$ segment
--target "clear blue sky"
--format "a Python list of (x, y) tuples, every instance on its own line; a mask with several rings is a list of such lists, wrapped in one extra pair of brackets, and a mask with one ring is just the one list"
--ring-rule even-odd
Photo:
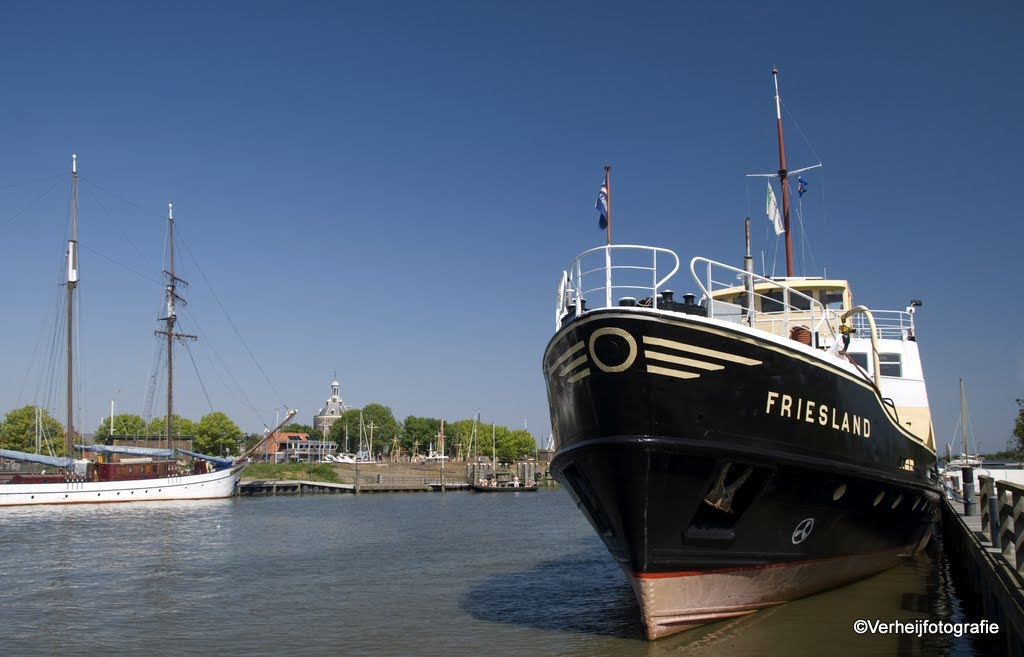
[[(547, 437), (550, 425), (539, 360), (553, 328), (554, 290), (560, 272), (575, 254), (604, 242), (593, 206), (604, 164), (611, 165), (615, 242), (653, 244), (740, 265), (745, 215), (753, 217), (755, 258), (771, 269), (777, 245), (763, 214), (764, 183), (744, 175), (778, 168), (771, 69), (779, 67), (790, 168), (821, 161), (804, 199), (807, 250), (797, 254), (799, 273), (849, 278), (858, 303), (901, 310), (911, 298), (923, 299), (918, 330), (939, 443), (951, 440), (958, 415), (958, 377), (966, 378), (972, 427), (988, 451), (1003, 448), (1024, 389), (1024, 313), (1020, 304), (1024, 133), (1021, 126), (1024, 9), (1013, 2), (775, 3), (467, 2), (39, 2), (8, 5), (0, 29), (0, 298), (2, 317), (0, 412), (35, 401), (55, 309), (67, 218), (69, 154), (80, 155), (83, 429), (92, 432), (115, 398), (118, 412), (142, 412), (160, 302), (166, 202), (174, 202), (177, 227), (188, 248), (179, 267), (192, 284), (182, 329), (203, 332), (192, 349), (211, 402), (248, 430), (258, 430), (284, 404), (300, 409), (299, 421), (310, 422), (337, 371), (347, 403), (387, 403), (397, 416), (481, 417)], [(210, 410), (185, 354), (179, 358), (178, 411), (194, 420)], [(242, 348), (219, 306), (225, 309), (274, 389)], [(695, 289), (687, 276), (676, 289)]]

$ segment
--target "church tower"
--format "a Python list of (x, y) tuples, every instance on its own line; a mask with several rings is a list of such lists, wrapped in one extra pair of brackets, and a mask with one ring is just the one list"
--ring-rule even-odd
[(340, 395), (340, 382), (336, 379), (331, 382), (331, 396), (320, 410), (318, 414), (314, 416), (314, 428), (325, 436), (329, 431), (331, 426), (345, 412), (351, 409), (342, 399)]

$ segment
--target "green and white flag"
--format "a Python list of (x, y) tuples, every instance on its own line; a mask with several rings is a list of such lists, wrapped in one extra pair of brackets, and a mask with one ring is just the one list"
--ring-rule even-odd
[(766, 210), (768, 220), (774, 224), (775, 234), (780, 235), (785, 232), (780, 213), (772, 187), (769, 181), (767, 195), (767, 206)]

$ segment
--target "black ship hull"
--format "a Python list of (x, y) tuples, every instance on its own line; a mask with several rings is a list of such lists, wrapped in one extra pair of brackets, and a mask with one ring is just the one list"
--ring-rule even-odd
[(727, 618), (824, 590), (892, 567), (903, 557), (922, 549), (929, 538), (939, 497), (933, 452), (900, 425), (874, 386), (853, 371), (826, 360), (812, 348), (698, 316), (610, 309), (591, 312), (565, 326), (548, 345), (543, 362), (557, 451), (550, 471), (567, 489), (631, 581), (639, 600), (648, 638), (656, 638), (711, 621)]

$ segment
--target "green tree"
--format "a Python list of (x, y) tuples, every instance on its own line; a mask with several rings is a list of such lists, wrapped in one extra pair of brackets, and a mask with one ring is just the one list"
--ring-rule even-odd
[(202, 417), (195, 425), (195, 429), (193, 446), (195, 451), (206, 454), (224, 456), (236, 452), (243, 435), (241, 429), (225, 414), (221, 412), (213, 412)]
[(311, 437), (311, 439), (317, 440), (322, 437), (322, 433), (310, 425), (298, 423), (291, 423), (282, 427), (279, 431), (283, 433), (304, 433)]
[(439, 430), (440, 420), (435, 418), (407, 416), (402, 424), (400, 443), (403, 449), (409, 453), (426, 453), (428, 446), (435, 441)]
[[(26, 452), (34, 452), (36, 444), (36, 406), (29, 405), (9, 411), (0, 425), (0, 448)], [(41, 409), (40, 424), (42, 428), (43, 444), (43, 453), (49, 453), (47, 445), (51, 446), (55, 455), (65, 456), (63, 436), (64, 430), (62, 424), (52, 417), (46, 410)]]
[(525, 430), (514, 430), (509, 433), (499, 452), (499, 458), (506, 462), (511, 461), (515, 461), (532, 456), (536, 453), (537, 447), (537, 443), (531, 434)]
[(332, 426), (329, 435), (330, 440), (337, 442), (344, 452), (346, 428), (348, 432), (348, 451), (356, 452), (359, 448), (360, 442), (360, 411), (362, 414), (364, 431), (363, 442), (368, 443), (371, 437), (371, 424), (372, 426), (372, 444), (370, 454), (377, 454), (385, 444), (389, 444), (394, 436), (399, 435), (400, 426), (389, 407), (374, 403), (367, 405), (361, 409), (352, 409), (343, 414)]
[[(195, 436), (195, 422), (175, 414), (172, 417), (172, 436)], [(152, 420), (147, 427), (146, 434), (150, 436), (159, 437), (166, 437), (166, 416)]]
[[(243, 452), (249, 450), (262, 441), (263, 437), (263, 433), (247, 433), (242, 436), (241, 441), (241, 448)], [(258, 460), (262, 456), (258, 454), (253, 456), (253, 458)]]
[(1013, 435), (1016, 440), (1016, 447), (1018, 452), (1024, 453), (1024, 400), (1018, 398), (1016, 402), (1018, 405), (1018, 415), (1014, 421)]
[(328, 434), (328, 440), (338, 443), (338, 452), (354, 452), (358, 445), (359, 427), (359, 415), (358, 409), (354, 412), (350, 410), (346, 412), (332, 424)]
[[(445, 422), (445, 453), (449, 456), (458, 456), (461, 447), (462, 458), (468, 461), (474, 460), (477, 453), (489, 457), (491, 453), (490, 442), (490, 425), (477, 425), (475, 437), (474, 432), (475, 421), (471, 419), (458, 420)], [(477, 450), (477, 440), (481, 441)]]
[[(140, 415), (126, 413), (115, 415), (113, 419), (114, 437), (121, 436), (141, 436), (146, 435), (146, 423)], [(103, 419), (95, 433), (97, 441), (105, 440), (111, 433), (109, 429), (110, 425), (110, 419), (109, 416)]]

